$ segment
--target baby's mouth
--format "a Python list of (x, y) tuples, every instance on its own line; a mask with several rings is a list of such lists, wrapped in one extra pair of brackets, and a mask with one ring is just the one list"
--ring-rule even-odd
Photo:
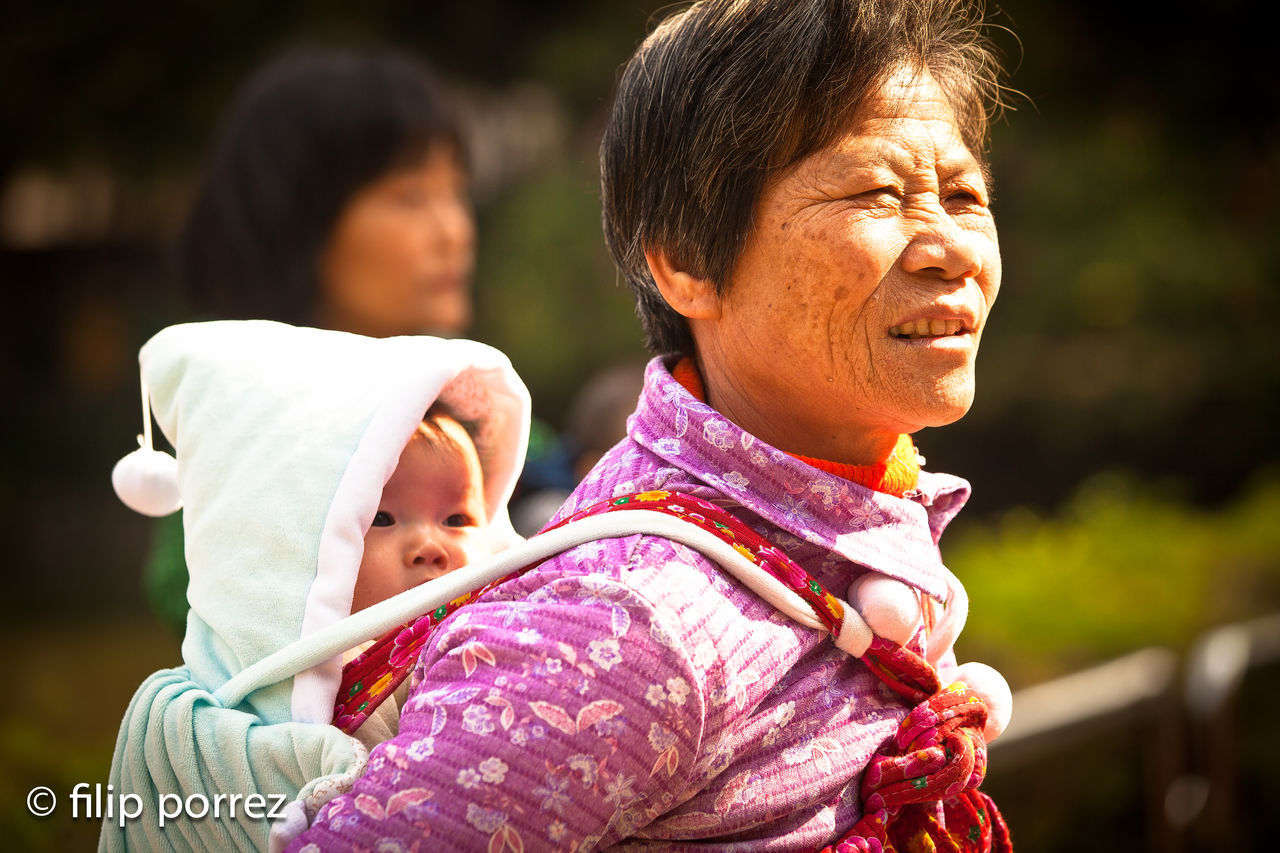
[(934, 320), (920, 319), (889, 328), (889, 335), (896, 338), (917, 339), (928, 337), (945, 337), (964, 333), (968, 331), (963, 321), (959, 319)]

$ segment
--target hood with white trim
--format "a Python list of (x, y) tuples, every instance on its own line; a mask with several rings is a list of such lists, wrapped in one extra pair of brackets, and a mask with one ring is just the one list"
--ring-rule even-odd
[[(173, 326), (155, 335), (140, 351), (141, 372), (157, 423), (176, 450), (178, 487), (183, 505), (191, 609), (182, 650), (192, 680), (211, 692), (253, 662), (348, 615), (366, 533), (404, 445), (429, 407), (438, 400), (473, 429), (485, 479), (485, 497), (495, 549), (517, 542), (505, 509), (523, 464), (530, 419), (529, 394), (503, 354), (479, 342), (419, 336), (378, 339), (262, 321), (221, 321)], [(267, 721), (329, 722), (341, 668), (336, 658), (284, 682), (253, 692), (240, 707)]]

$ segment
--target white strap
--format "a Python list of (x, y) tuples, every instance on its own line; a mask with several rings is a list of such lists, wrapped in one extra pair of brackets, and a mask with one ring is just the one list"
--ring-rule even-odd
[[(818, 630), (827, 631), (805, 600), (719, 537), (677, 517), (646, 510), (621, 510), (585, 518), (536, 536), (494, 555), (389, 598), (298, 640), (247, 667), (214, 692), (214, 699), (225, 707), (234, 707), (253, 691), (299, 673), (519, 569), (584, 543), (636, 534), (656, 535), (692, 547), (716, 562), (763, 599), (800, 624)], [(870, 643), (873, 635), (854, 607), (837, 598), (844, 611), (844, 626), (836, 640), (838, 648), (859, 657)]]

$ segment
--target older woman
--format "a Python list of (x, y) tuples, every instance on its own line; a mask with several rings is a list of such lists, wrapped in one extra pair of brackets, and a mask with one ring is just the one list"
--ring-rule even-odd
[[(957, 420), (972, 403), (977, 346), (1000, 283), (1000, 260), (983, 156), (987, 116), (996, 95), (995, 64), (979, 35), (981, 12), (957, 0), (706, 0), (667, 20), (638, 49), (621, 80), (602, 150), (605, 230), (611, 248), (635, 293), (654, 358), (626, 439), (604, 457), (561, 510), (562, 518), (615, 495), (652, 490), (689, 494), (726, 508), (838, 595), (869, 572), (896, 579), (928, 601), (961, 605), (963, 593), (940, 561), (936, 540), (968, 496), (963, 480), (921, 470), (910, 434)], [(874, 752), (892, 738), (913, 704), (884, 688), (868, 664), (839, 650), (824, 634), (789, 620), (706, 558), (659, 536), (629, 536), (578, 547), (500, 586), (445, 621), (424, 650), (397, 738), (379, 747), (353, 791), (322, 808), (302, 841), (324, 848), (421, 840), (452, 849), (818, 849), (876, 821), (859, 787)], [(931, 618), (907, 645), (947, 671), (955, 662), (930, 633)], [(961, 821), (951, 806), (936, 804), (917, 817), (921, 827)], [(982, 812), (967, 825), (980, 835), (999, 817)]]

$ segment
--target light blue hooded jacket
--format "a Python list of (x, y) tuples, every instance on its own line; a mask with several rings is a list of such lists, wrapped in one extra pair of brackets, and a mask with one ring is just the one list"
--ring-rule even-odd
[(366, 532), (403, 447), (429, 406), (439, 399), (473, 430), (484, 473), (486, 502), (495, 550), (518, 541), (505, 510), (523, 461), (528, 436), (529, 396), (505, 355), (480, 343), (421, 336), (377, 339), (261, 321), (225, 321), (174, 326), (159, 332), (139, 352), (143, 385), (158, 424), (176, 450), (178, 490), (183, 503), (190, 609), (180, 666), (155, 673), (139, 687), (122, 721), (109, 778), (117, 795), (136, 795), (128, 810), (139, 816), (104, 821), (99, 850), (268, 850), (274, 815), (288, 814), (295, 825), (363, 770), (366, 752), (359, 742), (329, 725), (342, 663), (337, 655), (225, 706), (215, 694), (246, 667), (347, 617)]

